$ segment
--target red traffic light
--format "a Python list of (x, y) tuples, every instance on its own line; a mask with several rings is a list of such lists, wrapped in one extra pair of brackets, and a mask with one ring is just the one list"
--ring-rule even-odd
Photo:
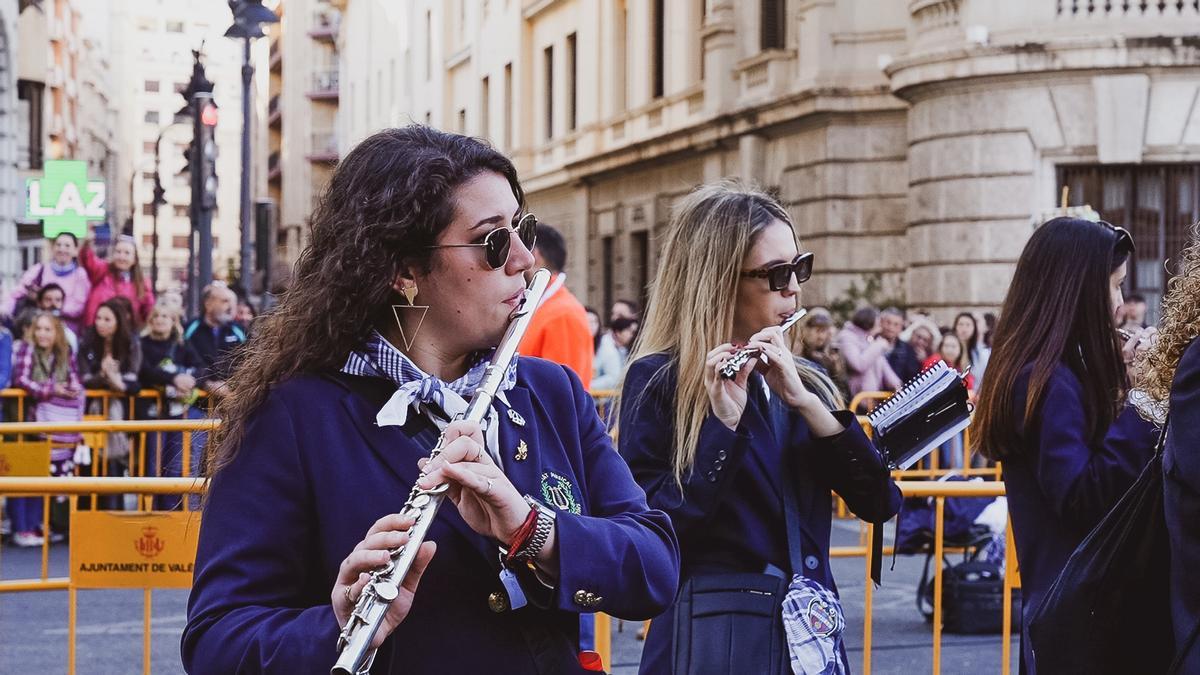
[(204, 105), (201, 113), (201, 123), (207, 126), (216, 126), (218, 119), (218, 114), (216, 106), (210, 104), (211, 105)]

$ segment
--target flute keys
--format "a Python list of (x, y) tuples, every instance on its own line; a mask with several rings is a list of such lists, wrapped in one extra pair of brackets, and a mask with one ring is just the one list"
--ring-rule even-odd
[(398, 596), (398, 589), (395, 585), (384, 583), (386, 584), (379, 584), (374, 590), (377, 597), (386, 602), (390, 602)]
[(416, 509), (421, 509), (430, 503), (431, 497), (427, 494), (420, 494), (411, 501), (410, 507)]

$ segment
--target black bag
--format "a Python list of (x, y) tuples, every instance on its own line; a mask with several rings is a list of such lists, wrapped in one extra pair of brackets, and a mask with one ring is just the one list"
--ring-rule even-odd
[[(753, 673), (757, 675), (790, 675), (790, 657), (782, 620), (782, 607), (791, 579), (790, 575), (758, 573), (715, 573), (694, 575), (686, 579), (677, 597), (672, 629), (674, 650), (672, 672), (691, 675), (728, 675), (732, 673)], [(793, 491), (785, 489), (784, 508), (789, 561), (796, 574), (802, 571), (798, 509)], [(778, 436), (782, 438), (783, 415), (774, 402), (766, 403)]]
[[(998, 564), (981, 560), (971, 560), (947, 567), (943, 571), (943, 628), (947, 633), (962, 634), (1000, 634), (1003, 628), (1003, 571)], [(1012, 609), (1010, 626), (1019, 631), (1020, 603), (1019, 593), (1012, 593)], [(928, 592), (932, 603), (932, 584), (928, 584)]]
[(789, 663), (787, 644), (782, 625), (781, 607), (790, 579), (766, 574), (746, 573), (697, 574), (686, 581), (677, 598), (673, 631), (673, 672), (694, 675), (726, 675), (737, 672), (785, 675), (781, 667)]
[(1042, 673), (1076, 672), (1099, 673), (1158, 673), (1166, 671), (1173, 653), (1168, 598), (1168, 542), (1163, 510), (1162, 451), (1166, 425), (1153, 457), (1126, 494), (1077, 547), (1031, 617), (1028, 628), (1035, 668)]

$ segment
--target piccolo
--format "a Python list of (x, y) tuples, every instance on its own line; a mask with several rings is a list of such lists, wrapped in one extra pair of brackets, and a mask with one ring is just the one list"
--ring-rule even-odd
[[(748, 360), (759, 357), (765, 364), (766, 358), (758, 348), (744, 347), (734, 354), (721, 368), (720, 374), (723, 378), (730, 379), (734, 378)], [(785, 332), (806, 315), (807, 310), (800, 308), (786, 319), (779, 327)]]
[[(429, 489), (414, 485), (400, 513), (415, 520), (414, 524), (408, 531), (408, 540), (403, 546), (390, 550), (390, 561), (373, 572), (338, 638), (338, 658), (331, 671), (332, 675), (362, 675), (370, 670), (376, 651), (370, 646), (393, 600), (398, 597), (400, 588), (450, 486), (445, 482)], [(479, 386), (473, 393), (466, 410), (459, 418), (479, 423), (485, 418), (509, 367), (517, 352), (517, 347), (545, 293), (551, 275), (546, 269), (538, 269), (528, 287), (522, 304), (514, 313)], [(444, 443), (444, 431), (429, 456), (430, 461), (441, 453)]]

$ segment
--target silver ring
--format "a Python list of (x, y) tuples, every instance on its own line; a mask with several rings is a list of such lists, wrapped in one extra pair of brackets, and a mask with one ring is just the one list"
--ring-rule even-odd
[(485, 491), (482, 493), (484, 497), (489, 495), (493, 485), (494, 479), (489, 478), (487, 481), (487, 485)]

